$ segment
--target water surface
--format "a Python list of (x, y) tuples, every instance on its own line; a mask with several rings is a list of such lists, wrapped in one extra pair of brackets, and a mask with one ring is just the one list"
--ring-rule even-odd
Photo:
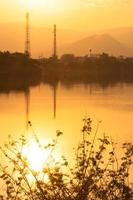
[(99, 131), (99, 135), (106, 133), (116, 141), (120, 143), (127, 141), (133, 142), (133, 84), (127, 84), (121, 83), (106, 87), (101, 87), (100, 85), (94, 84), (82, 85), (84, 84), (67, 85), (63, 85), (59, 84), (51, 86), (47, 84), (42, 84), (38, 86), (27, 89), (22, 92), (17, 92), (13, 91), (7, 94), (3, 93), (0, 94), (0, 129), (1, 145), (7, 140), (7, 136), (10, 134), (16, 137), (22, 134), (32, 135), (31, 129), (27, 132), (26, 128), (27, 126), (27, 121), (30, 120), (37, 135), (42, 139), (46, 141), (49, 141), (54, 138), (56, 130), (61, 130), (64, 134), (60, 141), (59, 149), (62, 154), (67, 152), (69, 154), (71, 153), (73, 148), (79, 141), (81, 135), (80, 131), (82, 127), (82, 119), (87, 116), (91, 117), (93, 120), (94, 128), (98, 121), (102, 121)]

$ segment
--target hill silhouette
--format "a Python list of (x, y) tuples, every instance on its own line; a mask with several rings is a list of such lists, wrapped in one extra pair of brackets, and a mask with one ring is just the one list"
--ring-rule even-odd
[(72, 53), (79, 56), (82, 55), (89, 54), (89, 50), (92, 49), (92, 52), (96, 54), (99, 54), (105, 52), (115, 56), (126, 55), (128, 55), (127, 56), (131, 54), (131, 50), (124, 44), (120, 42), (108, 34), (100, 34), (98, 35), (93, 35), (89, 37), (83, 39), (68, 45), (64, 46), (61, 51), (67, 53)]
[[(133, 32), (133, 27), (128, 27), (118, 28), (107, 30), (98, 31), (97, 33), (90, 33), (71, 30), (67, 30), (60, 29), (57, 24), (57, 42), (58, 54), (61, 55), (65, 53), (74, 53), (78, 55), (85, 55), (89, 53), (89, 49), (91, 49), (95, 52), (92, 53), (99, 53), (106, 52), (115, 56), (123, 55), (127, 56), (131, 56), (133, 51), (133, 42), (132, 38)], [(11, 52), (24, 52), (25, 32), (25, 23), (0, 23), (0, 51), (5, 51), (9, 50)], [(36, 27), (31, 25), (30, 30), (31, 28), (31, 44), (32, 56), (37, 58), (38, 57), (48, 57), (52, 55), (53, 49), (53, 24), (50, 28), (44, 27)]]

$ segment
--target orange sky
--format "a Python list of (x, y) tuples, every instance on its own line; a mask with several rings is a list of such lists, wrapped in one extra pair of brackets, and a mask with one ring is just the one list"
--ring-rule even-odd
[[(133, 6), (133, 0), (29, 0), (30, 2), (30, 10), (32, 17), (32, 24), (39, 26), (50, 27), (52, 23), (57, 23), (60, 28), (71, 29), (86, 31), (90, 31), (109, 28), (125, 26), (132, 26), (133, 24), (131, 20), (129, 20), (133, 18), (133, 14), (132, 10)], [(0, 23), (7, 22), (19, 22), (24, 20), (24, 14), (27, 9), (27, 0), (0, 0)]]

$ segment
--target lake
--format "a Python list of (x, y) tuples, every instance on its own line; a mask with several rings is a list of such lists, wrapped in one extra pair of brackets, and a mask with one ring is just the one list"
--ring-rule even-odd
[(7, 141), (8, 135), (11, 135), (17, 137), (22, 134), (27, 134), (28, 136), (32, 136), (32, 130), (27, 129), (27, 120), (31, 121), (34, 130), (39, 138), (47, 142), (51, 141), (56, 136), (56, 130), (60, 130), (64, 133), (60, 140), (58, 149), (61, 153), (70, 155), (72, 152), (74, 147), (78, 144), (81, 135), (82, 121), (83, 117), (91, 117), (93, 121), (93, 129), (95, 130), (98, 121), (103, 121), (100, 125), (99, 132), (98, 134), (101, 135), (105, 133), (115, 140), (117, 142), (121, 143), (126, 141), (133, 142), (133, 84), (127, 84), (121, 83), (107, 87), (103, 87), (97, 84), (87, 84), (63, 85), (59, 83), (55, 86), (51, 86), (47, 84), (41, 84), (35, 87), (32, 87), (23, 92), (17, 92), (13, 91), (9, 93), (0, 93), (0, 130), (1, 144)]

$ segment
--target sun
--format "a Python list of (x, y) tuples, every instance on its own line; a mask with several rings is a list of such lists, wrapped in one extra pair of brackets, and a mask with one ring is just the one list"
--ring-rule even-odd
[(38, 7), (40, 7), (41, 9), (42, 3), (46, 0), (20, 0), (20, 3), (23, 9), (24, 8), (25, 10), (29, 10), (36, 9)]
[(52, 12), (56, 11), (60, 11), (61, 10), (65, 7), (66, 7), (66, 0), (18, 0), (20, 1), (20, 5), (22, 9), (29, 11), (38, 10), (41, 12), (42, 10), (46, 12), (44, 13), (48, 12), (52, 11)]

